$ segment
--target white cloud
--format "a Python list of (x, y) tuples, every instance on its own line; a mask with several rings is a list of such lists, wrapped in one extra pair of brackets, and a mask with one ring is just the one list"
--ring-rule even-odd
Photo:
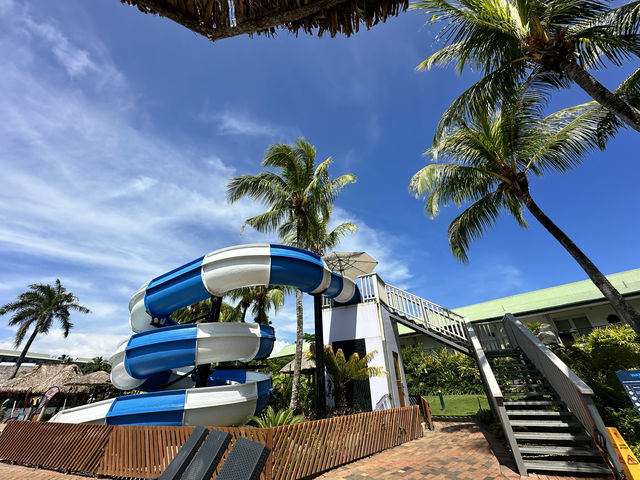
[(261, 122), (252, 118), (248, 115), (237, 112), (226, 111), (220, 114), (203, 113), (200, 118), (206, 122), (213, 122), (217, 124), (217, 132), (221, 135), (260, 137), (265, 137), (271, 140), (276, 140), (286, 142), (293, 140), (301, 135), (300, 129), (265, 122)]

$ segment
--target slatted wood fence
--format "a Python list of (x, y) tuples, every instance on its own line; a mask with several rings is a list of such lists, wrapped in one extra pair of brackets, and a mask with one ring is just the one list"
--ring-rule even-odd
[[(154, 478), (161, 474), (195, 427), (72, 425), (32, 422), (10, 422), (0, 437), (0, 460), (55, 469), (124, 478)], [(419, 405), (409, 407), (365, 413), (272, 428), (216, 428), (232, 434), (233, 439), (220, 465), (222, 464), (236, 439), (241, 436), (265, 444), (272, 450), (261, 477), (264, 480), (296, 480), (331, 469), (422, 436)]]

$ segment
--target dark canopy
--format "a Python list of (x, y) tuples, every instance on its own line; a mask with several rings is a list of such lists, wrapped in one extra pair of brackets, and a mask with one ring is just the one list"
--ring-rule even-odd
[(361, 22), (367, 29), (390, 16), (395, 16), (408, 8), (408, 0), (120, 0), (124, 3), (136, 6), (141, 12), (156, 14), (166, 17), (212, 40), (216, 40), (243, 34), (260, 34), (273, 35), (277, 26), (297, 34), (300, 30), (311, 34), (317, 31), (318, 36), (328, 31), (333, 38), (338, 32), (348, 36), (358, 31)]

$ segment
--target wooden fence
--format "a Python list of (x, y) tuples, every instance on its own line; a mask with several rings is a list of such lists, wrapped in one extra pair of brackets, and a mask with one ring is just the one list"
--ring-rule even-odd
[[(10, 422), (0, 437), (0, 460), (54, 469), (124, 478), (153, 478), (160, 475), (192, 432), (193, 427), (73, 425), (31, 422)], [(318, 473), (421, 437), (420, 408), (415, 406), (365, 413), (272, 428), (215, 428), (231, 433), (233, 437), (228, 452), (237, 438), (241, 436), (265, 444), (272, 450), (261, 477), (264, 480), (296, 480)]]

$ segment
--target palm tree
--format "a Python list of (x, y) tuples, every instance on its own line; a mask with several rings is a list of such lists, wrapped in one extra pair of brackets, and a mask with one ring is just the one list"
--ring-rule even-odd
[[(333, 207), (330, 207), (328, 216), (309, 215), (305, 220), (302, 228), (304, 233), (302, 234), (303, 247), (323, 257), (328, 251), (332, 250), (338, 246), (344, 237), (350, 234), (357, 232), (358, 226), (350, 222), (345, 222), (336, 226), (333, 230), (329, 231), (328, 226)], [(292, 231), (282, 239), (284, 244), (294, 245), (296, 240), (294, 231)]]
[[(260, 201), (267, 206), (267, 210), (261, 214), (247, 219), (243, 227), (248, 225), (261, 232), (278, 231), (282, 239), (289, 234), (292, 226), (295, 230), (295, 246), (300, 247), (304, 246), (304, 221), (310, 215), (329, 216), (330, 208), (339, 193), (347, 184), (355, 182), (355, 176), (348, 174), (331, 179), (329, 175), (329, 167), (332, 162), (330, 157), (316, 165), (316, 151), (314, 146), (301, 137), (292, 145), (279, 143), (269, 146), (262, 161), (262, 167), (276, 171), (266, 170), (256, 175), (245, 175), (231, 179), (227, 189), (227, 197), (230, 202), (234, 203), (245, 197)], [(302, 302), (302, 292), (296, 289), (296, 312), (297, 320), (296, 351), (292, 387), (291, 408), (296, 410), (302, 357), (303, 311)]]
[[(171, 318), (180, 324), (185, 323), (199, 322), (204, 319), (211, 309), (211, 299), (209, 298), (175, 311), (171, 314)], [(234, 307), (225, 302), (222, 302), (219, 320), (221, 322), (232, 322), (238, 320), (238, 316)]]
[(429, 16), (428, 23), (445, 23), (438, 38), (444, 43), (443, 47), (420, 64), (417, 69), (429, 69), (434, 66), (455, 63), (458, 73), (468, 66), (483, 72), (485, 76), (453, 102), (441, 120), (437, 136), (448, 124), (455, 123), (458, 113), (495, 106), (501, 94), (512, 94), (529, 74), (543, 74), (549, 84), (556, 87), (568, 87), (567, 78), (576, 83), (590, 96), (634, 129), (640, 131), (640, 97), (612, 93), (586, 70), (606, 67), (607, 62), (619, 67), (625, 60), (640, 54), (640, 0), (611, 9), (608, 2), (597, 0), (550, 0), (542, 2), (531, 0), (421, 0), (413, 6)]
[(349, 383), (353, 381), (365, 380), (371, 377), (378, 376), (382, 376), (387, 373), (380, 367), (371, 367), (367, 365), (377, 353), (375, 349), (360, 359), (358, 353), (353, 353), (347, 361), (342, 349), (338, 349), (335, 354), (331, 345), (324, 346), (324, 359), (327, 371), (332, 377), (334, 399), (335, 401), (336, 415), (345, 415), (347, 408), (347, 400), (346, 389)]
[(531, 197), (529, 187), (529, 174), (540, 176), (547, 172), (565, 172), (580, 164), (585, 153), (597, 147), (603, 147), (607, 133), (598, 129), (607, 115), (606, 110), (593, 102), (559, 111), (543, 117), (540, 93), (526, 84), (514, 98), (502, 101), (501, 109), (491, 111), (477, 111), (467, 121), (459, 117), (457, 123), (446, 133), (435, 141), (433, 146), (425, 153), (435, 162), (423, 168), (412, 177), (409, 190), (426, 200), (425, 210), (432, 218), (438, 215), (441, 204), (454, 203), (459, 206), (468, 202), (472, 203), (450, 223), (448, 230), (449, 243), (454, 256), (464, 262), (468, 262), (467, 251), (472, 240), (479, 237), (496, 222), (501, 212), (509, 213), (523, 227), (528, 226), (522, 214), (523, 205), (551, 233), (578, 263), (623, 319), (640, 333), (640, 316), (587, 257), (563, 231), (549, 219)]
[(58, 320), (63, 330), (64, 337), (67, 337), (73, 325), (70, 321), (70, 311), (76, 311), (82, 313), (90, 313), (89, 309), (79, 304), (77, 298), (63, 287), (58, 278), (53, 285), (41, 284), (31, 284), (26, 292), (19, 294), (16, 300), (0, 307), (0, 316), (14, 312), (8, 323), (11, 326), (19, 325), (14, 342), (16, 348), (21, 344), (30, 327), (34, 328), (16, 363), (15, 369), (10, 378), (15, 377), (30, 347), (38, 333), (47, 334), (52, 326), (54, 320)]
[(87, 374), (99, 371), (105, 371), (110, 374), (111, 370), (111, 366), (108, 360), (103, 358), (102, 356), (96, 356), (91, 359), (91, 361), (86, 364), (84, 368), (84, 373)]
[(241, 322), (245, 321), (247, 311), (251, 308), (251, 312), (255, 322), (262, 324), (270, 324), (268, 314), (272, 308), (276, 314), (284, 304), (285, 298), (285, 292), (289, 293), (290, 290), (286, 287), (276, 286), (252, 286), (232, 290), (227, 294), (229, 298), (238, 302), (235, 308), (235, 314)]

